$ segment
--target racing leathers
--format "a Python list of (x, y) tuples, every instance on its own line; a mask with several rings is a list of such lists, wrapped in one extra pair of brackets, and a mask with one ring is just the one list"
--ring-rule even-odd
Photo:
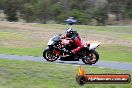
[(67, 36), (62, 37), (66, 39), (68, 38), (69, 39), (70, 37), (70, 41), (73, 45), (74, 43), (74, 46), (70, 52), (69, 50), (69, 53), (74, 54), (75, 54), (80, 50), (83, 48), (82, 41), (80, 36), (75, 30), (71, 36), (69, 36), (71, 37)]

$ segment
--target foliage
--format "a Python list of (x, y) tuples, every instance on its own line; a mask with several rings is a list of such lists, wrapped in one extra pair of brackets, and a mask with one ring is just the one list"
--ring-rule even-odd
[(17, 21), (18, 19), (17, 14), (17, 10), (18, 12), (19, 6), (20, 4), (18, 0), (8, 0), (4, 2), (5, 4), (4, 8), (4, 12), (7, 16), (7, 20), (10, 21)]
[(24, 9), (21, 9), (20, 13), (21, 11), (21, 18), (22, 18), (28, 22), (30, 22), (34, 21), (34, 12), (35, 14), (33, 5), (29, 4), (31, 3), (27, 3), (23, 5), (22, 8)]
[(19, 12), (20, 13), (20, 17), (28, 22), (36, 22), (45, 23), (50, 20), (53, 20), (59, 23), (61, 23), (70, 16), (73, 16), (78, 20), (78, 24), (89, 24), (93, 19), (96, 20), (98, 25), (103, 25), (107, 24), (108, 16), (109, 13), (115, 15), (117, 21), (128, 18), (132, 18), (132, 13), (131, 8), (132, 10), (132, 4), (131, 0), (82, 0), (84, 1), (76, 0), (27, 0), (1, 0), (0, 3), (0, 9), (4, 10), (5, 14), (7, 15), (7, 19), (10, 21), (17, 21), (19, 16), (18, 15), (17, 13)]

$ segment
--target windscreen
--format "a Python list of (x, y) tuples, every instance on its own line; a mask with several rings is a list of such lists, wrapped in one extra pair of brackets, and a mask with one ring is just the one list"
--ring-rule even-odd
[(53, 36), (51, 40), (56, 42), (61, 40), (60, 36), (58, 35), (54, 35), (56, 36)]

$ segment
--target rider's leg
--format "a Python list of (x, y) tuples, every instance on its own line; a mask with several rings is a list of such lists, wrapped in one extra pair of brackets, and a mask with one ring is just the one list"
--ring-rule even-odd
[(83, 45), (80, 46), (70, 51), (74, 54), (75, 54), (80, 51), (83, 47)]

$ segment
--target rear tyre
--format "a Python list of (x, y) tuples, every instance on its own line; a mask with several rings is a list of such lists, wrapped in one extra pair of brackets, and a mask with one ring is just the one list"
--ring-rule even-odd
[(82, 59), (82, 61), (86, 64), (87, 64), (91, 65), (96, 63), (99, 59), (99, 55), (97, 51), (89, 51), (91, 52), (87, 52), (89, 53), (87, 54), (85, 59)]
[(51, 61), (51, 62), (55, 61), (60, 57), (58, 55), (53, 52), (53, 50), (47, 49), (45, 49), (43, 53), (44, 60), (45, 58), (47, 61)]

